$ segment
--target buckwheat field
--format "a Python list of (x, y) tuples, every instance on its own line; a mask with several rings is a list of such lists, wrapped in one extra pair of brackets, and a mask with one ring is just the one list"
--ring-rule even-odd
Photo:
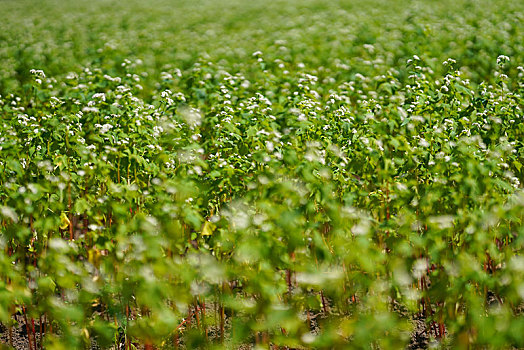
[(0, 2), (0, 286), (0, 347), (35, 350), (104, 349), (121, 350), (144, 349), (524, 349), (524, 2), (507, 0), (300, 0), (150, 0), (146, 1), (74, 0), (4, 0)]

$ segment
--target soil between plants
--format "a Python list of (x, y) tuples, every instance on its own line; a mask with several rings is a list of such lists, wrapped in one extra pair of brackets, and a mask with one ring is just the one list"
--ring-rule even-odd
[[(11, 342), (12, 346), (8, 345), (10, 344), (9, 328), (0, 323), (0, 350), (7, 349), (25, 350), (29, 349), (28, 333), (22, 316), (16, 314), (13, 318), (17, 323), (19, 325), (11, 327)], [(427, 349), (430, 343), (430, 339), (428, 336), (427, 328), (424, 317), (416, 316), (412, 321), (414, 328), (410, 337), (410, 342), (407, 349), (411, 350), (422, 349)], [(39, 325), (35, 324), (37, 349), (41, 349), (40, 344), (40, 332)], [(218, 338), (218, 329), (213, 329), (213, 327), (209, 327), (209, 335), (211, 339)], [(246, 344), (238, 347), (238, 350), (249, 350), (254, 348), (254, 344)], [(95, 350), (101, 349), (96, 343), (96, 341), (92, 341), (90, 349)], [(109, 349), (113, 350), (124, 350), (124, 345), (123, 343), (118, 347), (114, 346)], [(183, 349), (185, 348), (184, 344), (180, 344), (179, 348)], [(140, 346), (136, 346), (137, 349), (144, 349)], [(295, 350), (290, 348), (289, 350)]]

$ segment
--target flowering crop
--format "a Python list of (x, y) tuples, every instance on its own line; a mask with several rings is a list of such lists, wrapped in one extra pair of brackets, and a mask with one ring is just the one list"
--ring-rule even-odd
[(207, 0), (174, 3), (164, 0), (107, 3), (103, 0), (41, 3), (27, 0), (0, 4), (8, 14), (0, 29), (0, 284), (0, 340), (17, 348), (78, 349), (93, 347), (117, 349), (227, 348), (317, 349), (429, 347), (472, 348), (524, 348), (524, 225), (524, 75), (522, 23), (524, 8), (519, 2), (458, 1), (422, 2), (338, 1), (215, 2)]

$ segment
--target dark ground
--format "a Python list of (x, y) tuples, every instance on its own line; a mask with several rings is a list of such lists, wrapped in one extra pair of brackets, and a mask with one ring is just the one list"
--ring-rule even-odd
[[(0, 323), (0, 349), (9, 349), (24, 350), (29, 349), (28, 335), (24, 320), (21, 315), (15, 315), (14, 318), (18, 324), (18, 325), (11, 328), (12, 347), (8, 345), (10, 341), (9, 329), (4, 325)], [(429, 345), (430, 340), (427, 334), (425, 321), (423, 317), (415, 317), (412, 321), (414, 325), (414, 329), (411, 335), (411, 340), (408, 348), (409, 350), (422, 349), (427, 349)], [(35, 325), (37, 348), (35, 349), (41, 349), (40, 344), (40, 328), (38, 322), (35, 321)], [(242, 350), (246, 350), (254, 348), (250, 345), (241, 347)], [(91, 350), (100, 349), (94, 342), (91, 347)], [(123, 345), (121, 348), (117, 349), (114, 347), (110, 349), (117, 350), (124, 349)], [(181, 344), (181, 348), (185, 347)], [(210, 330), (211, 334), (214, 331)]]

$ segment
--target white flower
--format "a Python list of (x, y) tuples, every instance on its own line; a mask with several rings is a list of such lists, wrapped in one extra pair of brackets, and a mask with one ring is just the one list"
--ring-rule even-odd
[(428, 264), (426, 260), (424, 259), (418, 259), (413, 265), (412, 270), (413, 276), (418, 279), (419, 278), (421, 278), (426, 272), (428, 268)]
[(507, 56), (503, 55), (499, 55), (497, 58), (497, 64), (502, 65), (510, 61), (510, 58)]
[(168, 89), (167, 89), (162, 92), (161, 93), (161, 97), (166, 98), (168, 98), (171, 94), (172, 96), (172, 92)]
[(42, 79), (44, 79), (46, 77), (45, 73), (41, 70), (31, 69), (30, 72), (31, 74), (36, 75), (34, 76)]
[(87, 106), (82, 109), (82, 112), (98, 112), (99, 110), (98, 108), (94, 107)]
[(425, 139), (421, 138), (419, 141), (419, 145), (426, 148), (430, 146), (430, 145)]
[(106, 101), (106, 97), (105, 93), (96, 93), (92, 96), (93, 100), (96, 100), (97, 99), (105, 102)]
[(153, 129), (153, 136), (156, 137), (157, 137), (164, 131), (162, 127), (160, 126), (154, 126)]
[(100, 133), (103, 134), (107, 133), (107, 132), (113, 128), (113, 125), (109, 124), (105, 124), (101, 125), (99, 124), (95, 124), (95, 127), (100, 128)]
[(201, 125), (202, 117), (202, 116), (198, 110), (194, 108), (190, 108), (186, 109), (182, 109), (180, 112), (181, 115), (190, 128), (193, 129), (196, 127)]
[(161, 79), (164, 80), (168, 80), (173, 79), (173, 77), (170, 73), (166, 72), (161, 72)]

